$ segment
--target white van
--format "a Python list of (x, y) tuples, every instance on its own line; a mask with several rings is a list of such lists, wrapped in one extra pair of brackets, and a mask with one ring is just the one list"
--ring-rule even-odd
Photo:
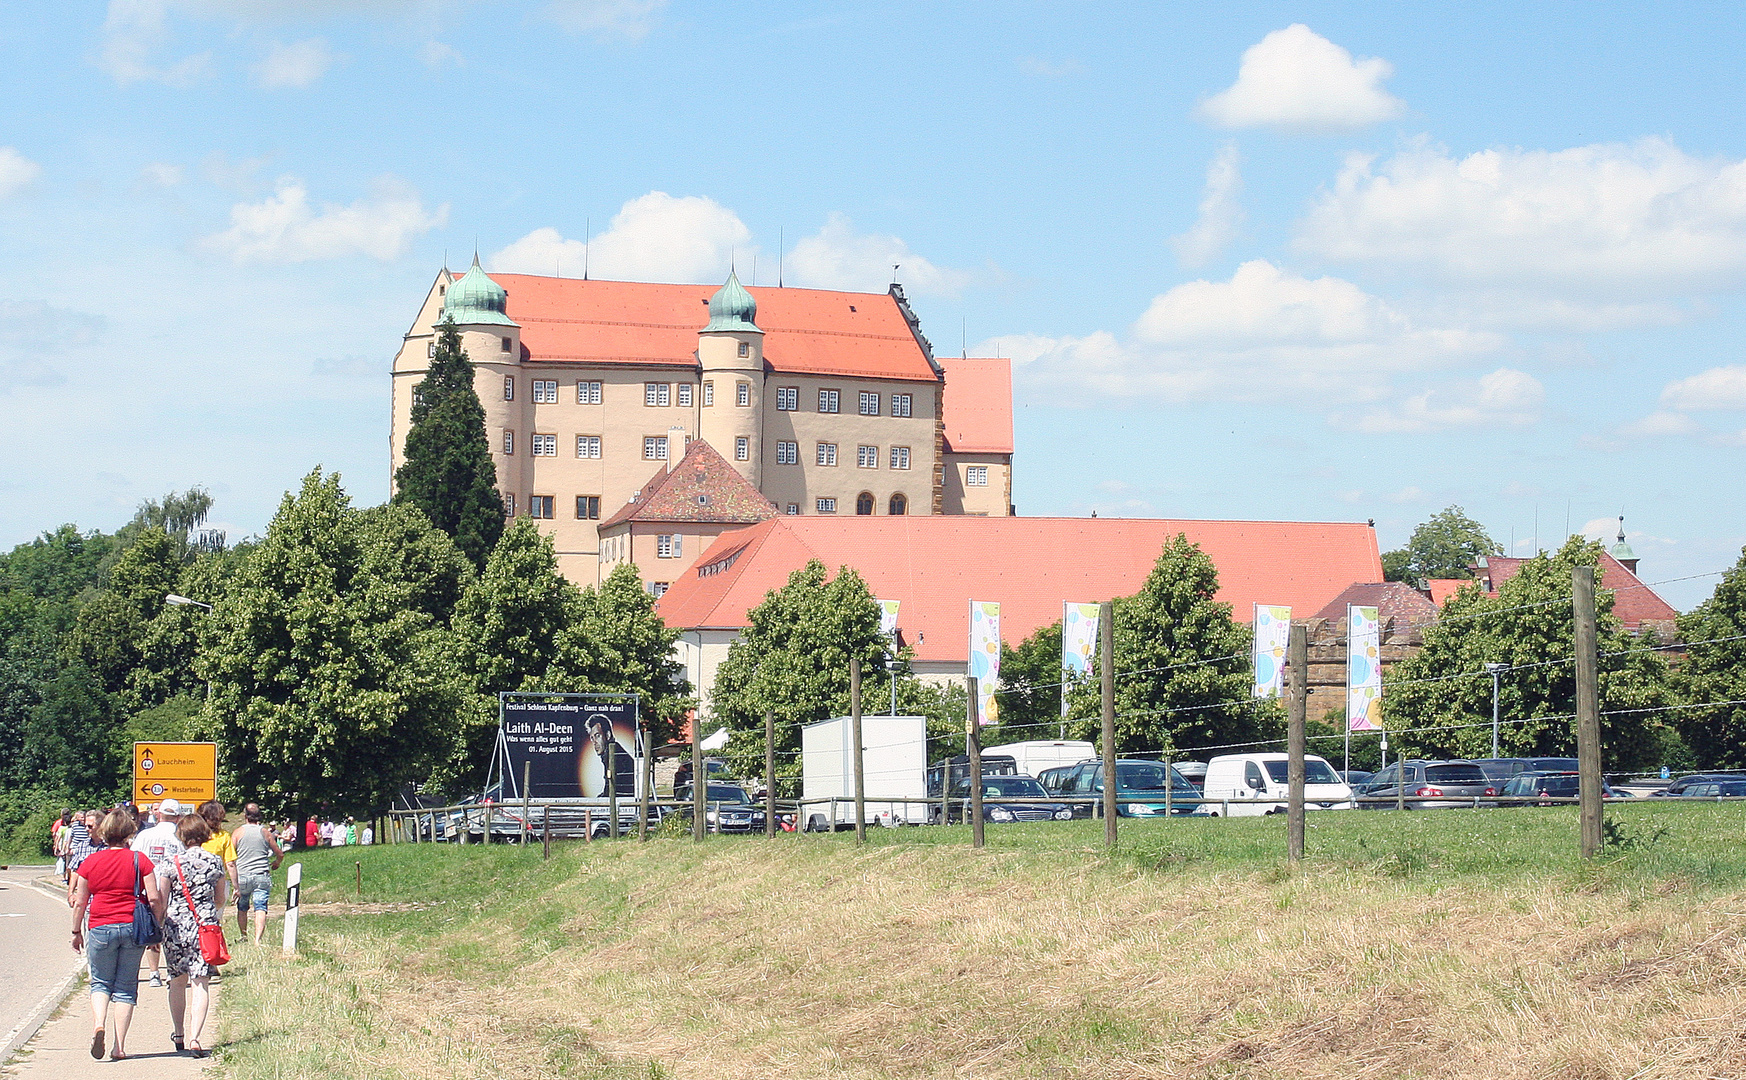
[[(1287, 812), (1289, 759), (1286, 753), (1260, 753), (1217, 756), (1208, 763), (1203, 792), (1204, 801), (1198, 812), (1216, 817), (1228, 811), (1230, 816), (1252, 816)], [(1353, 792), (1326, 760), (1316, 755), (1305, 754), (1305, 810), (1352, 809)]]
[(1034, 740), (984, 748), (981, 752), (984, 760), (994, 756), (1010, 756), (1016, 763), (1018, 772), (1035, 778), (1044, 770), (1055, 767), (1075, 764), (1098, 757), (1097, 751), (1093, 743), (1085, 741), (1055, 740)]

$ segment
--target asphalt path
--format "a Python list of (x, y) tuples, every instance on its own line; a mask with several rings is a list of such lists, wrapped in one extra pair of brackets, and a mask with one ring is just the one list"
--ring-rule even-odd
[(85, 967), (83, 957), (71, 951), (71, 913), (63, 895), (54, 895), (39, 884), (41, 879), (53, 879), (53, 865), (29, 867), (15, 866), (0, 872), (0, 959), (0, 1048), (0, 1062), (32, 1035), (72, 985), (72, 978)]

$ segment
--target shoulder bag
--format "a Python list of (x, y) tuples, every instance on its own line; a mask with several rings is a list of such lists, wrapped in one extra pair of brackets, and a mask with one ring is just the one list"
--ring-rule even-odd
[(208, 965), (219, 966), (227, 963), (231, 958), (221, 924), (201, 922), (198, 911), (193, 903), (183, 871), (180, 854), (173, 861), (185, 900), (198, 925), (198, 932), (201, 956)]
[(153, 915), (150, 903), (143, 890), (143, 872), (139, 866), (140, 854), (129, 849), (127, 853), (135, 871), (134, 897), (135, 901), (132, 920), (133, 938), (136, 945), (146, 947), (158, 945), (162, 940), (162, 932)]

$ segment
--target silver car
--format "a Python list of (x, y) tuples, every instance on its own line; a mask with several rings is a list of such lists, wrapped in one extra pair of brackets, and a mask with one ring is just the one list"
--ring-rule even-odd
[[(1402, 794), (1404, 769), (1404, 808), (1409, 809), (1467, 808), (1476, 806), (1476, 799), (1495, 798), (1499, 791), (1478, 764), (1467, 760), (1411, 760), (1390, 764), (1374, 776), (1359, 793), (1359, 805), (1365, 809), (1390, 809)], [(1479, 806), (1496, 806), (1495, 802), (1479, 801)]]

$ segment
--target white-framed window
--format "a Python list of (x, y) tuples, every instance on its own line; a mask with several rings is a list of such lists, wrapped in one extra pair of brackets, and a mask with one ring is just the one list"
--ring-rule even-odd
[(870, 445), (859, 445), (857, 449), (857, 464), (858, 468), (875, 469), (879, 467), (879, 447)]
[(514, 455), (515, 437), (513, 429), (503, 429), (503, 453), (506, 455)]
[(787, 503), (785, 510), (786, 514), (790, 516), (798, 516), (800, 512), (799, 504), (795, 503)]
[(891, 394), (891, 417), (910, 417), (912, 413), (912, 394)]
[(667, 447), (668, 441), (666, 436), (644, 436), (643, 454), (644, 460), (667, 460)]
[(735, 438), (735, 459), (741, 461), (745, 461), (749, 460), (749, 438), (743, 436)]
[(666, 582), (649, 582), (646, 587), (651, 596), (659, 600), (670, 589), (670, 583)]
[(671, 384), (663, 383), (645, 383), (645, 407), (668, 407), (671, 403)]
[(822, 514), (832, 514), (836, 513), (836, 506), (837, 500), (833, 497), (820, 497), (816, 499), (816, 512)]
[(908, 502), (906, 495), (902, 493), (894, 493), (889, 500), (889, 514), (893, 516), (901, 516), (907, 514)]
[(750, 357), (751, 352), (749, 343), (743, 341), (738, 343), (738, 356), (742, 358)]
[(602, 383), (598, 381), (578, 381), (576, 385), (577, 395), (577, 404), (585, 405), (592, 404), (597, 405), (602, 403)]
[(595, 495), (577, 495), (576, 500), (576, 519), (591, 520), (598, 520), (600, 516), (600, 497)]
[(503, 400), (507, 401), (511, 401), (515, 400), (515, 377), (507, 374), (504, 378)]
[(798, 411), (798, 386), (778, 386), (777, 391), (777, 411)]
[(555, 497), (550, 495), (529, 495), (529, 516), (538, 519), (553, 519)]
[(556, 404), (558, 400), (558, 380), (541, 380), (537, 379), (532, 381), (532, 399), (535, 404)]
[(587, 459), (601, 459), (601, 436), (595, 435), (578, 435), (576, 439), (576, 457)]
[(739, 407), (750, 407), (750, 384), (746, 382), (738, 382), (736, 388), (736, 405)]
[(816, 463), (820, 466), (835, 466), (837, 462), (837, 444), (821, 442), (816, 445)]
[(776, 463), (780, 465), (798, 465), (798, 443), (793, 441), (778, 441), (776, 449)]
[(687, 408), (692, 407), (694, 390), (692, 383), (682, 383), (677, 385), (677, 406)]
[(658, 534), (657, 539), (657, 550), (656, 554), (658, 558), (682, 558), (682, 536), (678, 534)]
[(506, 517), (514, 517), (516, 510), (516, 496), (512, 493), (508, 492), (504, 492), (502, 496), (504, 507), (504, 513)]
[(703, 384), (703, 399), (702, 403), (704, 407), (714, 407), (714, 386), (713, 381), (705, 381)]
[(427, 354), (428, 358), (434, 358), (436, 351), (436, 342), (434, 338), (428, 343)]
[(557, 435), (537, 433), (531, 436), (530, 449), (530, 455), (538, 457), (557, 457)]
[(880, 415), (880, 395), (876, 392), (859, 392), (859, 414), (865, 416), (875, 416)]
[(906, 470), (910, 468), (910, 448), (906, 446), (892, 446), (890, 460), (890, 468), (897, 470)]
[(820, 389), (818, 393), (818, 413), (838, 413), (840, 409), (840, 394), (838, 390)]
[(966, 469), (966, 486), (988, 486), (988, 467), (984, 465), (969, 465)]

